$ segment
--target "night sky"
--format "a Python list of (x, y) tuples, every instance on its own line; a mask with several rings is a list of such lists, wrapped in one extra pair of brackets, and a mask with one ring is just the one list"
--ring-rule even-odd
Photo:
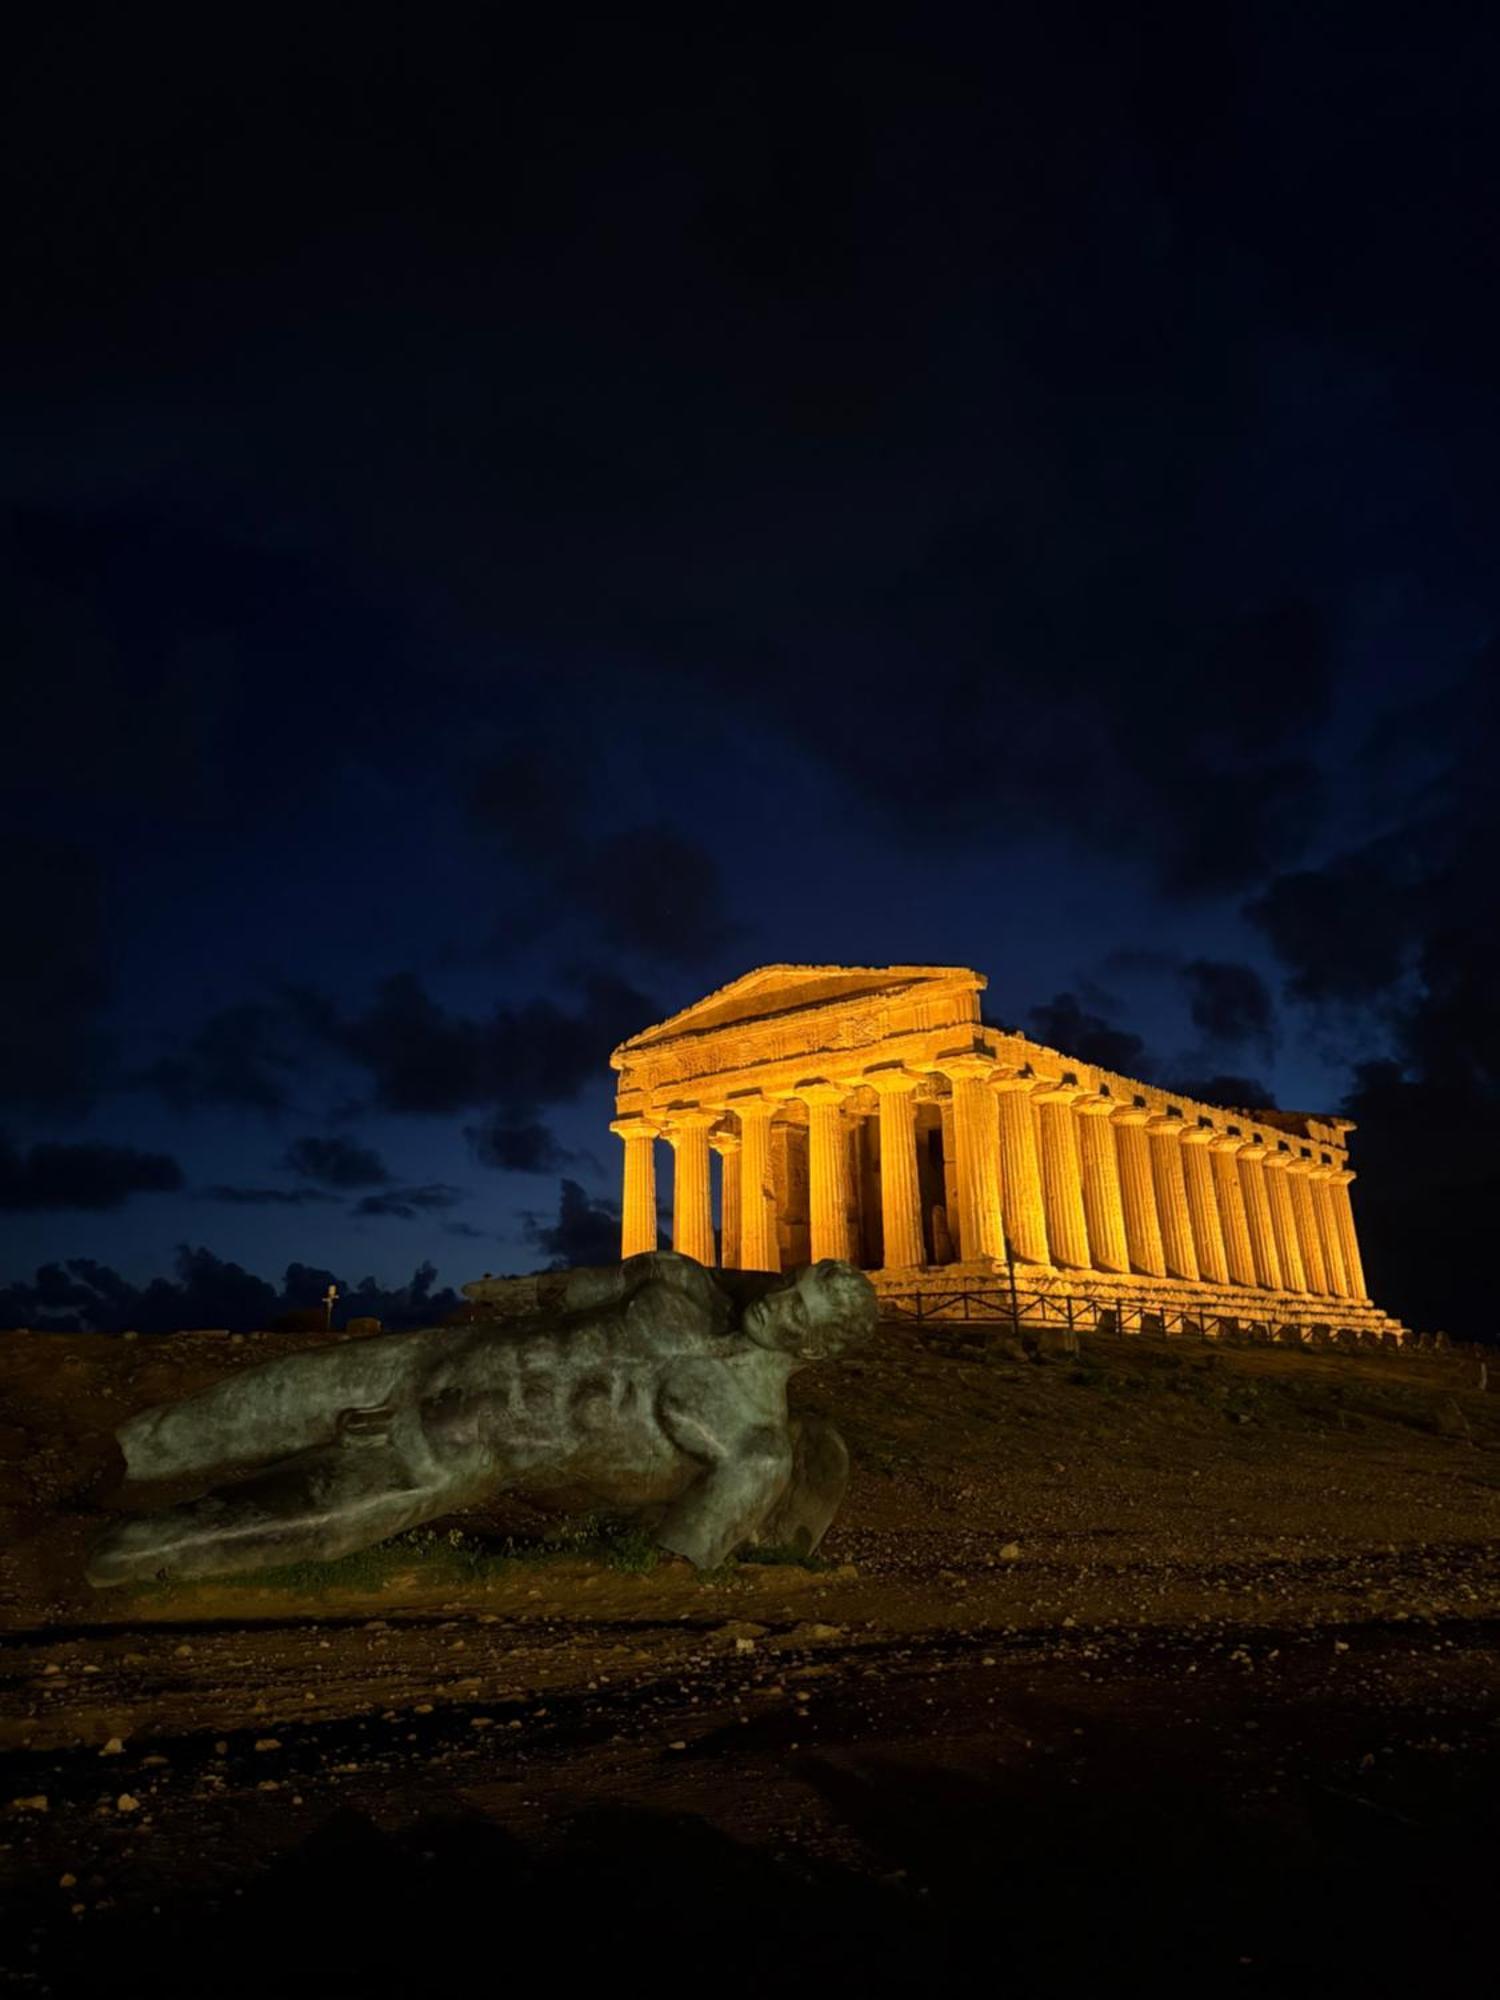
[(246, 1325), (370, 1273), (372, 1307), (420, 1318), (468, 1276), (612, 1254), (620, 1149), (608, 1132), (613, 1044), (758, 963), (940, 961), (987, 971), (993, 1018), (1113, 1067), (1221, 1097), (1348, 1113), (1372, 1290), (1415, 1325), (1488, 1336), (1500, 1088), (1496, 903), (1500, 322), (1497, 34), (1486, 12), (1258, 5), (1170, 12), (1072, 8), (798, 17), (709, 8), (691, 29), (545, 9), (548, 31), (486, 9), (452, 33), (437, 14), (309, 9), (288, 39), (268, 13), (203, 10), (166, 40), (129, 9), (12, 44), (1, 133), (10, 187), (0, 399), (6, 806), (0, 861), (0, 1324)]

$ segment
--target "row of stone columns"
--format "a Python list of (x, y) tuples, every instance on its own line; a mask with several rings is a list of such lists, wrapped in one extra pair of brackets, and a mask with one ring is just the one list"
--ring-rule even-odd
[[(965, 1051), (934, 1065), (949, 1082), (960, 1260), (1004, 1260), (1008, 1243), (1018, 1262), (1042, 1269), (1080, 1269), (1362, 1299), (1367, 1296), (1348, 1190), (1353, 1174), (1276, 1147), (1084, 1090), (1075, 1081), (1045, 1082)], [(660, 1128), (675, 1150), (673, 1246), (707, 1264), (715, 1261), (708, 1164), (711, 1145), (722, 1157), (723, 1262), (738, 1269), (773, 1270), (780, 1266), (769, 1144), (776, 1099), (750, 1091), (730, 1097), (739, 1132), (714, 1131), (720, 1112), (696, 1106), (672, 1107), (661, 1128), (642, 1117), (615, 1122), (625, 1147), (622, 1255), (656, 1247), (654, 1142)], [(898, 1063), (873, 1066), (858, 1079), (876, 1092), (879, 1108), (884, 1267), (915, 1268), (926, 1262), (916, 1144), (916, 1093), (924, 1077)], [(854, 1085), (808, 1079), (792, 1091), (807, 1107), (812, 1258), (855, 1256), (845, 1099)]]

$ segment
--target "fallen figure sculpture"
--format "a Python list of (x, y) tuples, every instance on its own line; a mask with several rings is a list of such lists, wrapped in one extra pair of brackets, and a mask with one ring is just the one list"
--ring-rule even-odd
[(837, 1432), (822, 1419), (789, 1416), (785, 1384), (796, 1369), (867, 1340), (876, 1328), (876, 1297), (868, 1279), (847, 1264), (825, 1259), (787, 1279), (707, 1270), (690, 1258), (655, 1251), (562, 1280), (556, 1309), (511, 1322), (471, 1323), (333, 1344), (254, 1366), (199, 1394), (136, 1414), (118, 1429), (130, 1481), (215, 1480), (204, 1497), (115, 1523), (92, 1550), (87, 1575), (99, 1587), (150, 1577), (194, 1578), (338, 1557), (510, 1489), (546, 1501), (660, 1512), (657, 1545), (709, 1569), (749, 1542), (814, 1550), (834, 1517), (847, 1481), (848, 1455)]

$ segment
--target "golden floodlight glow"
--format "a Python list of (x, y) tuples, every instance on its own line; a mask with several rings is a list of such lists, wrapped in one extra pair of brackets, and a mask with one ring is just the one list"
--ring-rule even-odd
[[(776, 1272), (829, 1256), (860, 1264), (888, 1294), (979, 1288), (1017, 1273), (1033, 1294), (1191, 1306), (1209, 1320), (1238, 1319), (1309, 1328), (1323, 1324), (1400, 1338), (1403, 1330), (1368, 1300), (1350, 1195), (1346, 1118), (1202, 1103), (1114, 1073), (982, 1022), (983, 975), (961, 966), (771, 966), (755, 970), (627, 1041), (610, 1058), (618, 1074), (616, 1132), (624, 1143), (621, 1255), (657, 1247), (656, 1141), (674, 1149), (673, 1246), (705, 1263)], [(720, 1157), (719, 1232), (715, 1240), (711, 1159)]]

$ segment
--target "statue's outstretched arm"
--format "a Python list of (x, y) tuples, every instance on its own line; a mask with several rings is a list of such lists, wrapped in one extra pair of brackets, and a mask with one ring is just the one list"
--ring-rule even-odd
[(726, 1331), (730, 1322), (730, 1306), (718, 1271), (711, 1272), (691, 1258), (669, 1251), (642, 1252), (614, 1266), (576, 1268), (567, 1273), (560, 1296), (561, 1309), (570, 1313), (595, 1312), (626, 1304), (649, 1287), (664, 1287), (689, 1299), (705, 1316), (705, 1325), (715, 1333)]
[(792, 1473), (793, 1454), (784, 1416), (750, 1398), (723, 1367), (711, 1362), (685, 1366), (668, 1379), (659, 1402), (659, 1418), (673, 1444), (704, 1467), (700, 1476), (672, 1505), (656, 1534), (659, 1545), (703, 1568), (715, 1568), (755, 1535), (786, 1489)]

